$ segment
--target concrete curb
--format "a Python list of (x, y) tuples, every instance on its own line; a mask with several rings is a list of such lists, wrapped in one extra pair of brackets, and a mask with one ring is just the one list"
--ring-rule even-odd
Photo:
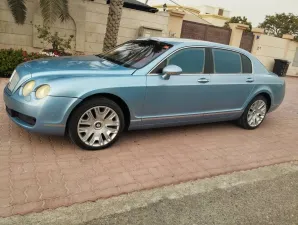
[(53, 210), (49, 210), (39, 213), (35, 213), (22, 216), (14, 216), (0, 219), (0, 225), (17, 225), (24, 224), (28, 225), (35, 224), (45, 224), (43, 225), (53, 224), (57, 225), (72, 224), (77, 225), (86, 223), (96, 219), (105, 217), (111, 215), (128, 212), (135, 209), (147, 207), (148, 205), (153, 204), (165, 199), (179, 199), (188, 196), (209, 192), (216, 189), (225, 189), (237, 186), (240, 186), (266, 180), (271, 180), (278, 177), (293, 173), (298, 172), (298, 162), (290, 162), (292, 163), (287, 163), (259, 168), (248, 171), (235, 172), (227, 175), (221, 175), (216, 177), (168, 186), (144, 191), (136, 192), (107, 199), (101, 199), (94, 202), (88, 202), (74, 205), (67, 207), (63, 207)]

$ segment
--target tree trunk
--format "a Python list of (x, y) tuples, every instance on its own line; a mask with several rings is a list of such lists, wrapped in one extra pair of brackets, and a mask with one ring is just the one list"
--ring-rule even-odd
[(110, 0), (109, 12), (108, 17), (106, 32), (104, 40), (103, 52), (105, 52), (113, 48), (117, 45), (117, 41), (120, 24), (122, 13), (122, 11), (124, 0)]

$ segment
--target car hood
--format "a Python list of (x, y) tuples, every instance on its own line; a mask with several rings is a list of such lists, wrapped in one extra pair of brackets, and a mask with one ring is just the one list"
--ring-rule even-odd
[(73, 56), (69, 57), (64, 57), (44, 58), (32, 61), (25, 63), (20, 66), (19, 70), (25, 70), (31, 73), (32, 77), (48, 75), (93, 75), (91, 74), (98, 75), (102, 74), (105, 75), (109, 75), (118, 74), (116, 75), (125, 74), (131, 74), (136, 70), (119, 65), (96, 56)]

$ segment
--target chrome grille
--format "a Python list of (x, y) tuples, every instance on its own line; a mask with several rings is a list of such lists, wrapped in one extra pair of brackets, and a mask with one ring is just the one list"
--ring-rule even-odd
[(11, 77), (8, 84), (8, 88), (12, 93), (14, 89), (15, 88), (19, 81), (19, 76), (17, 72), (16, 73), (16, 69), (11, 76)]

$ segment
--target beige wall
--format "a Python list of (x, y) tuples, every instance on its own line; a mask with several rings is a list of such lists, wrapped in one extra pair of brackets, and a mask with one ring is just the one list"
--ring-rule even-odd
[(274, 59), (283, 59), (287, 60), (291, 62), (287, 75), (298, 76), (298, 67), (294, 67), (292, 64), (295, 54), (297, 46), (298, 48), (298, 43), (287, 39), (278, 38), (270, 36), (263, 34), (255, 34), (255, 38), (252, 53), (265, 65), (268, 70), (272, 71), (273, 69), (274, 63)]
[(169, 35), (171, 37), (180, 37), (181, 35), (181, 31), (183, 20), (183, 16), (184, 18), (185, 14), (180, 12), (170, 12), (168, 27)]
[[(102, 51), (104, 35), (106, 30), (107, 19), (109, 7), (104, 0), (96, 0), (93, 2), (78, 0), (72, 0), (69, 5), (70, 9), (70, 13), (73, 19), (65, 23), (56, 22), (52, 27), (52, 31), (58, 31), (60, 35), (67, 36), (71, 34), (75, 34), (75, 40), (72, 44), (75, 50), (90, 54), (97, 53)], [(28, 9), (26, 21), (24, 25), (18, 25), (14, 23), (14, 20), (8, 8), (6, 0), (0, 0), (0, 48), (22, 48), (29, 51), (38, 51), (45, 46), (40, 41), (37, 37), (37, 31), (31, 23), (36, 24), (42, 24), (42, 19), (38, 5), (37, 0), (27, 0), (27, 5)], [(161, 12), (156, 14), (150, 13), (124, 8), (118, 37), (118, 44), (138, 37), (140, 27), (144, 26), (156, 36), (168, 36), (168, 13)]]
[(28, 50), (34, 50), (32, 47), (32, 35), (33, 29), (31, 24), (30, 23), (33, 19), (33, 13), (35, 9), (34, 8), (33, 0), (28, 0), (27, 3), (28, 13), (27, 18), (24, 25), (20, 26), (14, 23), (14, 20), (9, 10), (8, 11), (7, 1), (0, 0), (0, 48), (20, 48), (22, 47)]

